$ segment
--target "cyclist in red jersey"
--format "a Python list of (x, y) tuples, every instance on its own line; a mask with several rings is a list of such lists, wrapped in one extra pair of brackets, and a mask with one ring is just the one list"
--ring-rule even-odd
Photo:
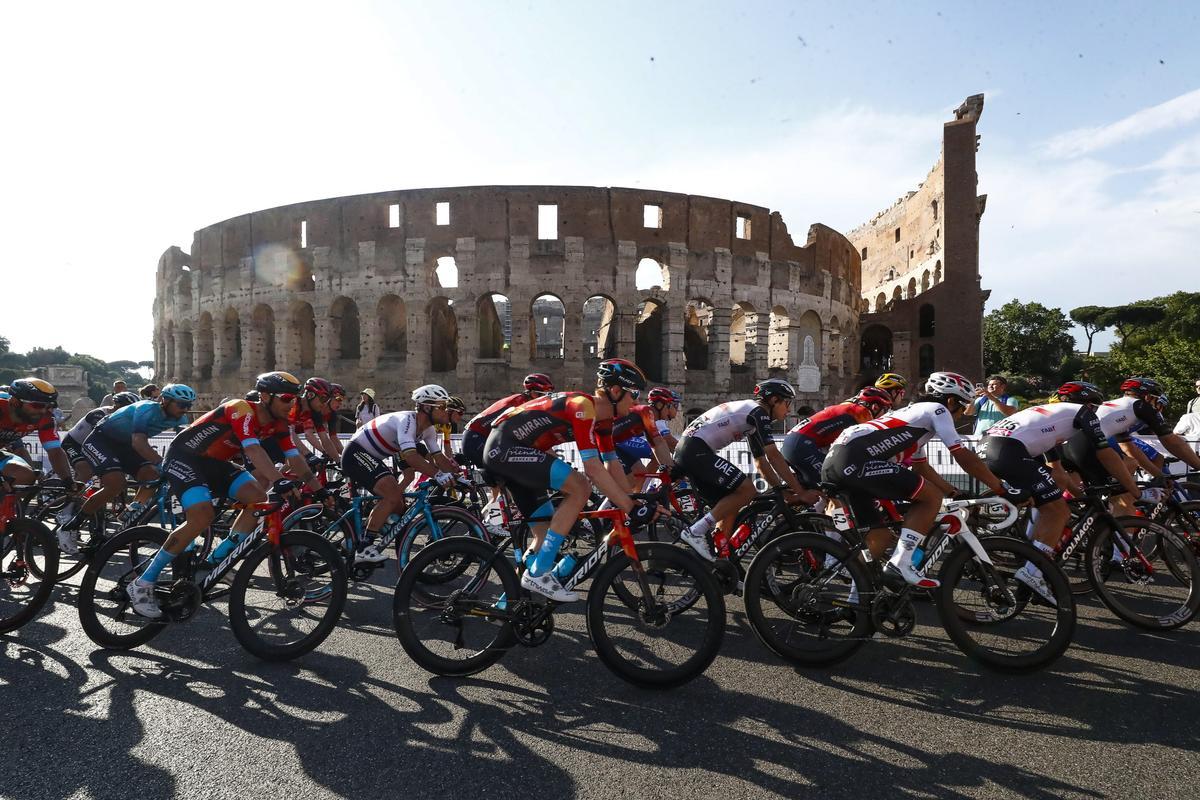
[(299, 449), (304, 452), (304, 441), (313, 452), (319, 453), (331, 459), (340, 459), (340, 454), (332, 442), (327, 423), (330, 414), (335, 393), (334, 385), (322, 378), (312, 377), (305, 382), (302, 393), (289, 413), (289, 421)]
[[(483, 472), (484, 482), (494, 487), (495, 479), (483, 464), (484, 445), (492, 429), (492, 423), (505, 411), (553, 392), (555, 387), (549, 376), (541, 373), (532, 373), (524, 378), (522, 392), (513, 394), (494, 402), (470, 420), (467, 424), (461, 444), (460, 461), (465, 464), (479, 467)], [(497, 491), (493, 487), (493, 500)]]
[[(264, 450), (261, 442), (272, 439), (279, 445), (291, 469), (313, 490), (320, 489), (320, 485), (296, 447), (288, 423), (289, 413), (301, 388), (299, 381), (286, 371), (260, 374), (255, 382), (260, 401), (230, 400), (202, 416), (175, 437), (168, 448), (162, 470), (185, 511), (185, 522), (172, 533), (141, 575), (129, 584), (127, 592), (135, 612), (151, 619), (161, 618), (162, 613), (154, 594), (154, 584), (163, 569), (214, 521), (213, 492), (223, 493), (239, 503), (252, 504), (266, 502), (267, 494), (250, 473), (230, 462), (240, 455), (255, 465), (255, 474), (286, 493), (296, 485), (283, 477)], [(257, 521), (251, 509), (240, 511), (231, 528), (231, 539), (254, 531)]]
[[(508, 410), (495, 420), (483, 457), (485, 467), (506, 480), (510, 492), (529, 524), (533, 535), (521, 581), (522, 587), (563, 603), (580, 598), (575, 593), (566, 590), (553, 572), (564, 537), (559, 531), (570, 531), (591, 494), (589, 480), (617, 506), (630, 514), (631, 529), (641, 528), (653, 518), (654, 509), (631, 499), (623, 487), (625, 478), (615, 453), (611, 433), (612, 418), (626, 414), (647, 383), (642, 371), (625, 359), (605, 359), (597, 368), (597, 387), (594, 393), (567, 392), (545, 396)], [(573, 441), (579, 449), (586, 478), (550, 452), (553, 447)], [(547, 498), (547, 490), (561, 491), (563, 498), (556, 509)]]
[[(627, 476), (627, 485), (632, 492), (636, 483), (629, 475), (642, 458), (653, 458), (656, 463), (669, 468), (674, 464), (669, 446), (659, 427), (659, 410), (651, 404), (639, 404), (631, 407), (628, 413), (614, 420), (612, 426), (612, 438), (619, 459)], [(656, 389), (651, 391), (649, 399), (656, 400), (661, 406), (664, 392), (669, 403), (671, 396), (668, 389)]]
[(339, 460), (343, 451), (343, 446), (338, 434), (339, 428), (339, 412), (347, 396), (344, 386), (333, 382), (333, 394), (330, 400), (328, 412), (326, 416), (326, 427), (328, 434), (328, 443)]
[(786, 435), (779, 450), (802, 484), (811, 489), (817, 488), (821, 482), (821, 467), (829, 447), (842, 431), (853, 425), (867, 422), (880, 416), (892, 409), (892, 396), (887, 390), (872, 386), (861, 389), (854, 398), (826, 408), (798, 422)]
[(0, 471), (18, 484), (32, 484), (36, 479), (36, 474), (29, 461), (29, 455), (22, 442), (22, 436), (36, 432), (55, 472), (61, 479), (70, 484), (73, 479), (68, 457), (62, 449), (53, 414), (58, 398), (57, 390), (49, 382), (33, 377), (14, 380), (8, 393), (0, 392), (0, 448), (12, 451), (11, 455), (0, 454)]

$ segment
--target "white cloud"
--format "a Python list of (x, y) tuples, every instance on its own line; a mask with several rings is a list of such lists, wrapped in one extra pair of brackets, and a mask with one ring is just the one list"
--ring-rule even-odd
[(1054, 136), (1043, 146), (1047, 156), (1059, 158), (1069, 158), (1083, 155), (1158, 132), (1173, 129), (1200, 119), (1200, 88), (1154, 106), (1143, 109), (1114, 122), (1100, 126), (1074, 129)]

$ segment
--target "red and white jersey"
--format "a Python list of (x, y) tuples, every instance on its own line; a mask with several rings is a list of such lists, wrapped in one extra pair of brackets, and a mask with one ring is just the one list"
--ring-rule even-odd
[(1040, 456), (1070, 438), (1079, 430), (1087, 431), (1094, 444), (1100, 448), (1108, 446), (1096, 415), (1088, 406), (1062, 402), (1030, 407), (1001, 420), (988, 429), (986, 436), (1011, 439), (1021, 442), (1032, 457)]
[(416, 450), (417, 442), (423, 443), (430, 454), (442, 452), (441, 438), (433, 424), (422, 430), (418, 428), (417, 412), (411, 410), (385, 414), (373, 419), (358, 430), (351, 439), (351, 444), (357, 444), (376, 457), (383, 458)]
[(1131, 396), (1122, 396), (1103, 403), (1097, 407), (1096, 414), (1100, 422), (1100, 427), (1106, 437), (1114, 437), (1122, 441), (1128, 441), (1131, 433), (1147, 428), (1156, 435), (1161, 436), (1171, 433), (1171, 429), (1166, 423), (1160, 412), (1142, 399)]
[(925, 461), (925, 445), (936, 436), (952, 452), (963, 447), (964, 443), (955, 428), (953, 416), (944, 405), (932, 402), (919, 402), (892, 412), (882, 417), (846, 428), (833, 443), (832, 448), (852, 444), (872, 459)]

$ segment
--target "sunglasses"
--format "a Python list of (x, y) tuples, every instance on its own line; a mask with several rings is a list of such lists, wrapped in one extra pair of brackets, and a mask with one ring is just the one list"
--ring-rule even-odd
[(185, 402), (174, 400), (170, 402), (174, 402), (180, 409), (185, 411), (192, 409), (193, 403), (189, 402)]
[(44, 411), (51, 407), (51, 403), (36, 401), (22, 401), (24, 405), (29, 407), (35, 410)]
[(273, 397), (289, 404), (295, 402), (297, 398), (297, 394), (278, 394)]

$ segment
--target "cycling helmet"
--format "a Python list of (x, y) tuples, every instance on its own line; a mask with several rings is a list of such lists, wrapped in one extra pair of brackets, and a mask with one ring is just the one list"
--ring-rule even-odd
[(317, 377), (311, 377), (304, 383), (304, 390), (306, 394), (311, 395), (317, 398), (327, 400), (331, 398), (334, 394), (333, 384), (323, 378)]
[(251, 402), (260, 402), (260, 394), (258, 390), (251, 390), (245, 394), (244, 399)]
[(464, 401), (460, 398), (456, 396), (451, 396), (446, 403), (446, 409), (451, 412), (466, 413), (466, 407)]
[(1142, 377), (1130, 377), (1121, 384), (1120, 391), (1142, 395), (1159, 395), (1163, 393), (1163, 389), (1159, 383), (1153, 379)]
[(661, 402), (667, 404), (673, 404), (675, 401), (673, 392), (667, 388), (661, 387), (656, 387), (651, 389), (647, 396), (648, 402), (653, 403)]
[(1164, 392), (1157, 399), (1160, 408), (1160, 412), (1165, 412), (1169, 405), (1169, 395)]
[(418, 406), (423, 405), (446, 406), (451, 398), (449, 394), (442, 386), (434, 384), (428, 384), (417, 388), (412, 393), (411, 398)]
[(523, 383), (523, 387), (525, 391), (534, 391), (546, 393), (553, 393), (555, 388), (552, 381), (548, 375), (541, 373), (531, 373), (524, 378)]
[(1097, 405), (1103, 402), (1104, 398), (1098, 387), (1091, 383), (1076, 381), (1069, 381), (1059, 387), (1054, 394), (1060, 401), (1086, 405)]
[(949, 372), (934, 372), (929, 377), (925, 385), (925, 391), (930, 394), (956, 397), (966, 403), (972, 402), (975, 389), (975, 385), (963, 376), (957, 373)]
[(790, 400), (795, 398), (796, 393), (793, 387), (785, 380), (778, 378), (770, 378), (755, 384), (753, 395), (756, 400), (765, 400), (771, 397), (779, 397)]
[(294, 375), (281, 371), (274, 371), (257, 375), (255, 387), (259, 392), (270, 394), (299, 394), (301, 389), (301, 383)]
[(856, 394), (852, 401), (865, 406), (880, 406), (884, 410), (892, 409), (893, 404), (892, 397), (886, 390), (873, 386), (869, 386), (862, 389)]
[(112, 406), (115, 408), (120, 408), (140, 401), (141, 399), (137, 393), (128, 391), (115, 394), (112, 398)]
[(348, 397), (346, 391), (343, 385), (336, 383), (331, 383), (332, 391), (332, 397), (335, 398), (341, 397), (342, 398)]
[(15, 380), (11, 385), (10, 396), (22, 401), (55, 404), (58, 398), (58, 393), (54, 386), (47, 381), (37, 378), (24, 378)]
[(160, 396), (186, 405), (191, 405), (197, 400), (197, 393), (190, 387), (183, 384), (167, 384), (161, 391)]
[(647, 383), (643, 372), (631, 361), (619, 358), (603, 360), (597, 367), (597, 376), (602, 385), (607, 386), (615, 385), (627, 390), (638, 392), (645, 390)]
[(889, 372), (881, 375), (874, 384), (875, 387), (889, 391), (899, 389), (903, 390), (907, 388), (907, 382), (904, 377), (896, 373)]
[(682, 393), (675, 390), (671, 390), (673, 401), (677, 404), (681, 404), (683, 397)]

